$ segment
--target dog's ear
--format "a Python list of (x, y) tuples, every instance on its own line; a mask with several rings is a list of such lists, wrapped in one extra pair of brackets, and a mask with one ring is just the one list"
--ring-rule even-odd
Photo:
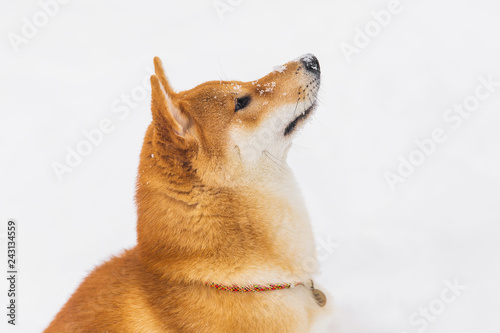
[[(152, 111), (154, 127), (160, 133), (164, 140), (167, 140), (185, 147), (193, 138), (190, 131), (193, 123), (189, 115), (183, 111), (181, 105), (176, 99), (174, 94), (173, 96), (167, 92), (167, 87), (164, 86), (161, 81), (162, 79), (156, 75), (151, 75), (152, 97)], [(162, 77), (166, 80), (165, 76)]]
[(164, 71), (162, 63), (159, 57), (155, 57), (154, 59), (154, 63), (155, 73), (164, 89), (169, 96), (174, 97), (175, 97), (176, 94), (170, 85)]

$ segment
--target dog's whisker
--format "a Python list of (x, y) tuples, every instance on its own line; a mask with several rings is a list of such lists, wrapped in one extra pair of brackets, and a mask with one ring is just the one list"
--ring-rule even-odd
[(287, 170), (287, 168), (282, 165), (286, 165), (287, 164), (276, 157), (267, 150), (264, 150), (263, 152), (265, 155), (267, 157), (277, 165), (284, 170)]
[[(309, 95), (308, 97), (309, 101), (311, 103), (311, 107), (314, 103), (311, 99)], [(305, 109), (304, 112), (306, 111)]]
[(296, 114), (296, 112), (300, 99), (298, 99), (295, 107), (294, 114)]
[(313, 148), (309, 147), (306, 147), (299, 145), (295, 143), (292, 143), (292, 146), (296, 148), (298, 148), (304, 150), (310, 150)]

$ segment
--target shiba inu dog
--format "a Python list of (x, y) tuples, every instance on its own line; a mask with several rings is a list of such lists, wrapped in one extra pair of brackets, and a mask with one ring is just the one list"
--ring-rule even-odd
[(285, 161), (294, 135), (310, 116), (315, 107), (320, 81), (320, 66), (315, 56), (308, 54), (277, 68), (262, 78), (252, 82), (226, 81), (210, 81), (187, 91), (175, 92), (168, 82), (159, 58), (155, 58), (155, 75), (151, 76), (153, 120), (146, 132), (138, 170), (136, 200), (138, 212), (137, 245), (98, 267), (86, 278), (45, 331), (49, 333), (80, 332), (154, 333), (159, 332), (308, 332), (326, 301), (324, 294), (312, 286), (312, 277), (316, 269), (315, 248), (309, 219), (293, 175)]

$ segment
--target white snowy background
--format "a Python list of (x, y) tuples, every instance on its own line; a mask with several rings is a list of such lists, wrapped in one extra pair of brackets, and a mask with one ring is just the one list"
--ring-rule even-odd
[[(92, 268), (135, 243), (135, 208), (133, 198), (138, 157), (146, 127), (150, 121), (149, 94), (141, 85), (148, 82), (154, 56), (160, 56), (175, 89), (184, 90), (211, 79), (253, 80), (266, 74), (274, 67), (309, 51), (319, 58), (322, 71), (321, 103), (312, 121), (302, 130), (288, 159), (302, 188), (318, 242), (322, 274), (315, 280), (332, 295), (335, 312), (327, 321), (326, 332), (351, 333), (445, 333), (500, 333), (500, 84), (500, 36), (500, 2), (493, 0), (402, 0), (398, 3), (390, 0), (279, 1), (250, 0), (142, 1), (68, 1), (51, 8), (52, 16), (43, 13), (43, 4), (55, 1), (0, 1), (0, 231), (2, 272), (6, 272), (5, 228), (8, 218), (15, 218), (19, 225), (18, 326), (6, 325), (7, 283), (0, 273), (0, 326), (2, 332), (41, 332)], [(98, 128), (102, 119), (110, 119), (114, 129), (60, 181), (53, 170), (54, 162), (65, 163), (66, 153), (86, 140), (83, 132)], [(436, 128), (445, 138), (425, 155), (414, 141), (428, 142)], [(387, 173), (398, 174), (398, 168), (407, 173), (392, 189), (386, 179)], [(472, 111), (458, 117), (447, 110), (465, 102)], [(401, 159), (418, 161), (416, 168), (400, 167)], [(398, 14), (380, 15), (385, 22), (382, 27), (373, 13), (387, 13), (388, 8)], [(358, 49), (349, 57), (341, 49), (348, 44)], [(35, 21), (38, 32), (22, 27)], [(363, 38), (359, 32), (368, 29), (370, 36)], [(482, 88), (482, 80), (494, 82)]]

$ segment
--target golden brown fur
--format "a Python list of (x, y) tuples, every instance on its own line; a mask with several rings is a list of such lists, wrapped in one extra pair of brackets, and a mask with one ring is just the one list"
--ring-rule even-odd
[[(285, 290), (250, 293), (220, 291), (205, 286), (204, 282), (231, 284), (257, 284), (291, 282), (308, 282), (313, 272), (306, 263), (314, 259), (315, 254), (309, 222), (291, 173), (285, 165), (259, 155), (250, 167), (242, 162), (246, 157), (238, 138), (250, 135), (264, 124), (276, 110), (288, 105), (302, 106), (314, 99), (316, 92), (305, 86), (320, 84), (305, 70), (302, 61), (291, 61), (284, 70), (274, 72), (255, 82), (208, 82), (185, 92), (175, 93), (169, 85), (159, 59), (155, 58), (156, 75), (151, 77), (153, 121), (146, 133), (138, 172), (136, 200), (138, 209), (137, 246), (110, 260), (96, 269), (88, 276), (48, 327), (45, 333), (80, 332), (208, 332), (308, 332), (319, 309), (307, 287), (301, 286)], [(251, 102), (245, 110), (234, 112), (235, 97), (250, 96)], [(277, 124), (281, 136), (283, 129)]]

